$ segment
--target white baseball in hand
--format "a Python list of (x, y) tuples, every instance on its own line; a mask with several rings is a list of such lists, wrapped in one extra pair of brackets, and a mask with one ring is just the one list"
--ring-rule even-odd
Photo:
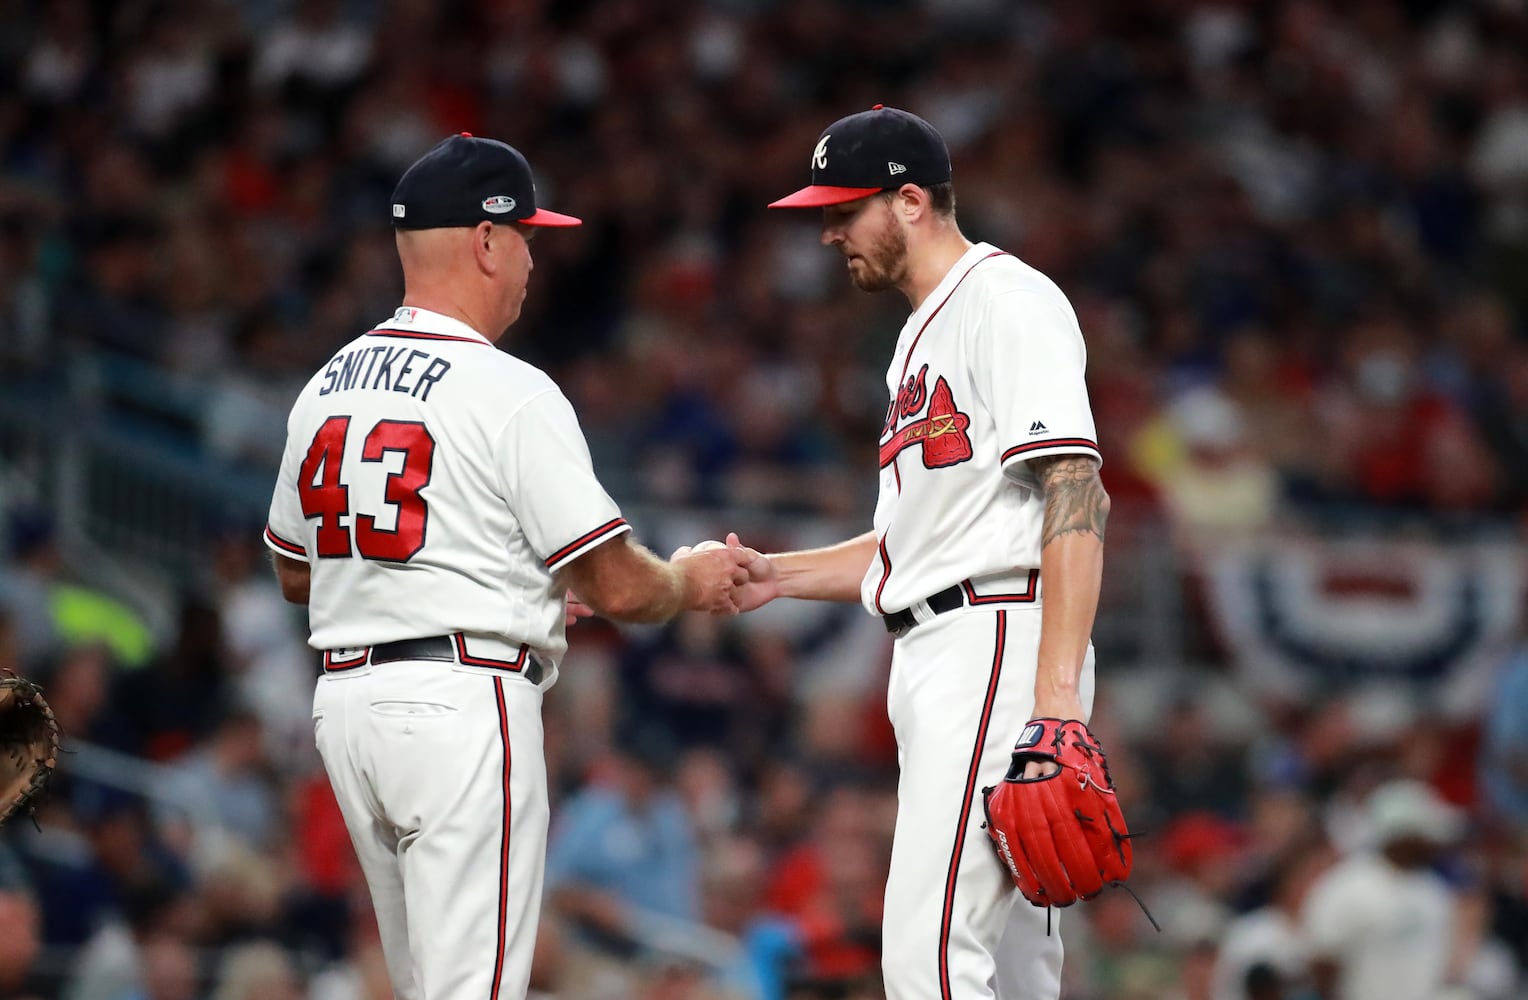
[(671, 562), (679, 559), (686, 558), (697, 553), (726, 547), (725, 543), (715, 540), (706, 540), (692, 546), (688, 545), (681, 546), (674, 551), (669, 558)]

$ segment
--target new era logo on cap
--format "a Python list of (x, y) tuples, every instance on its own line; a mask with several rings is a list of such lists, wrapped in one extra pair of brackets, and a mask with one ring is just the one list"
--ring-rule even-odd
[(948, 182), (952, 176), (948, 150), (941, 136), (927, 121), (906, 111), (877, 105), (870, 110), (845, 117), (829, 126), (820, 136), (811, 156), (811, 185), (773, 203), (769, 207), (820, 207), (853, 201), (907, 183), (928, 187)]

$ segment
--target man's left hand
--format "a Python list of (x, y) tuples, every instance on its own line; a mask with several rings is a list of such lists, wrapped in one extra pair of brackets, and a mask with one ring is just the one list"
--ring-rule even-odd
[(571, 627), (580, 619), (592, 617), (596, 614), (594, 609), (579, 599), (572, 591), (567, 591), (565, 598), (565, 627)]

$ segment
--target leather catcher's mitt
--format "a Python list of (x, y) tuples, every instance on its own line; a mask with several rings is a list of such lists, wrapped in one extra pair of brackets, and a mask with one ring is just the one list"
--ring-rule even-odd
[[(1044, 718), (1029, 721), (1014, 748), (1010, 769), (1003, 783), (983, 790), (986, 832), (1023, 896), (1037, 906), (1063, 907), (1098, 894), (1106, 886), (1123, 882), (1130, 874), (1133, 857), (1128, 833), (1102, 747), (1081, 721)], [(1059, 763), (1060, 770), (1046, 777), (1025, 779), (1022, 773), (1030, 760)]]
[(59, 742), (59, 730), (53, 713), (36, 684), (9, 671), (0, 672), (0, 824), (21, 810), (31, 812), (31, 803), (44, 790), (56, 766)]

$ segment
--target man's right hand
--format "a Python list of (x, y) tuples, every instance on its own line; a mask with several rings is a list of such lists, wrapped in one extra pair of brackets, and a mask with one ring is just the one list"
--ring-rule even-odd
[(750, 575), (747, 566), (757, 556), (748, 550), (725, 547), (702, 548), (676, 551), (672, 560), (684, 573), (684, 603), (687, 610), (726, 615), (736, 614), (740, 610), (735, 595), (736, 587), (749, 583)]
[(750, 557), (745, 566), (748, 572), (748, 580), (738, 586), (733, 594), (740, 613), (755, 610), (780, 596), (780, 587), (777, 568), (770, 557), (742, 544), (737, 533), (728, 533), (726, 544), (728, 548), (744, 552)]

